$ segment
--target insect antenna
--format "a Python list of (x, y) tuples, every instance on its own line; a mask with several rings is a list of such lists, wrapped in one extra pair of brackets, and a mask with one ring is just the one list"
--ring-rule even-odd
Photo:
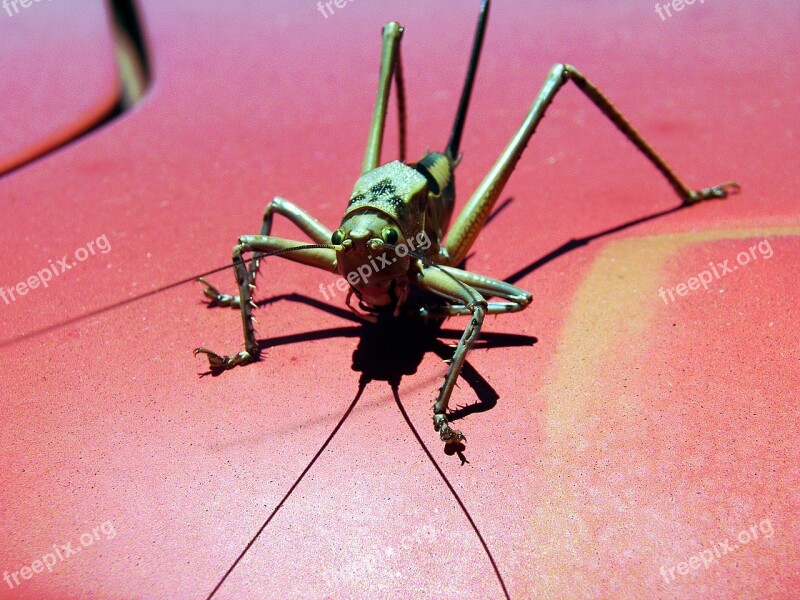
[(260, 258), (272, 256), (294, 251), (314, 249), (331, 249), (341, 251), (343, 247), (341, 245), (323, 244), (309, 244), (305, 245), (300, 245), (292, 247), (279, 249), (277, 250), (265, 253), (255, 253), (250, 259), (260, 259)]
[(490, 0), (482, 0), (468, 68), (450, 139), (445, 152), (451, 160), (457, 161), (462, 133), (464, 127), (482, 46), (485, 31), (488, 19)]
[[(258, 260), (267, 257), (295, 251), (315, 249), (331, 249), (339, 251), (342, 249), (342, 246), (327, 244), (309, 244), (305, 245), (300, 245), (292, 247), (279, 249), (274, 251), (264, 253), (256, 252), (252, 256), (247, 258), (245, 262), (253, 260)], [(236, 265), (232, 263), (203, 273), (201, 275), (186, 279), (172, 285), (177, 285), (191, 281), (229, 269)]]

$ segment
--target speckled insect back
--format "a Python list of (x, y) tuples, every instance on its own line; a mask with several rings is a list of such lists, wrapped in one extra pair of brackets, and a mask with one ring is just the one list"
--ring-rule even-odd
[[(449, 400), (469, 350), (479, 334), (486, 314), (500, 314), (521, 311), (531, 303), (531, 294), (508, 283), (459, 268), (475, 242), (520, 157), (558, 91), (571, 80), (668, 180), (685, 207), (709, 199), (719, 199), (740, 188), (734, 181), (696, 191), (687, 188), (667, 164), (598, 89), (574, 67), (560, 63), (553, 67), (521, 126), (449, 228), (455, 201), (455, 169), (460, 160), (459, 149), (489, 13), (490, 0), (482, 0), (468, 68), (450, 138), (443, 152), (429, 152), (416, 163), (405, 163), (405, 101), (400, 46), (404, 29), (394, 21), (384, 25), (378, 92), (361, 171), (339, 227), (333, 232), (289, 200), (276, 198), (266, 206), (259, 235), (241, 236), (233, 250), (234, 271), (239, 289), (239, 296), (223, 295), (203, 278), (204, 294), (215, 304), (240, 308), (246, 349), (224, 357), (200, 346), (193, 352), (207, 355), (212, 372), (254, 362), (260, 354), (253, 327), (252, 298), (261, 259), (272, 254), (343, 276), (349, 287), (346, 304), (359, 316), (372, 321), (377, 313), (408, 314), (424, 318), (469, 317), (469, 322), (456, 347), (433, 407), (433, 424), (443, 442), (456, 445), (466, 440), (461, 432), (451, 428), (447, 417)], [(379, 164), (390, 92), (394, 80), (399, 114), (400, 160)], [(283, 215), (312, 240), (311, 244), (270, 236), (274, 214)], [(409, 291), (414, 288), (431, 301), (409, 300)], [(243, 255), (253, 253), (248, 266)], [(356, 296), (358, 308), (350, 302)]]
[(394, 161), (370, 171), (360, 177), (355, 186), (342, 221), (343, 226), (353, 214), (367, 208), (379, 211), (392, 218), (406, 237), (422, 229), (424, 220), (424, 208), (427, 202), (428, 186), (426, 178), (420, 173), (402, 162)]

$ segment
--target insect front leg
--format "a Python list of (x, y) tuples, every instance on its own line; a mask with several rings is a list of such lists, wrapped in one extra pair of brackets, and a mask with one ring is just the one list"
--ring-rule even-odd
[(552, 70), (522, 125), (485, 178), (478, 187), (455, 222), (445, 244), (449, 265), (457, 265), (462, 261), (478, 236), (487, 218), (535, 130), (559, 90), (571, 80), (601, 111), (648, 159), (658, 169), (681, 198), (685, 206), (709, 199), (725, 198), (731, 190), (738, 190), (739, 186), (733, 181), (700, 190), (691, 190), (682, 182), (668, 165), (621, 114), (603, 94), (572, 65), (558, 64)]
[[(243, 255), (248, 252), (268, 253), (284, 249), (302, 246), (301, 242), (268, 236), (240, 236), (239, 242), (234, 248), (232, 253), (235, 275), (241, 298), (240, 306), (244, 337), (245, 349), (234, 355), (221, 356), (203, 347), (194, 350), (194, 354), (202, 353), (207, 355), (212, 370), (227, 369), (248, 363), (258, 358), (259, 349), (254, 332), (252, 310), (255, 306), (251, 298), (251, 293), (254, 288), (252, 281), (252, 274), (248, 271)], [(314, 248), (304, 250), (288, 251), (278, 256), (295, 262), (319, 268), (336, 274), (336, 251), (325, 248)]]
[[(322, 224), (309, 213), (290, 201), (276, 196), (266, 207), (263, 216), (261, 228), (259, 234), (267, 237), (271, 232), (274, 214), (278, 214), (285, 217), (318, 244), (325, 244), (330, 242), (332, 232)], [(204, 278), (200, 277), (196, 279), (205, 285), (204, 295), (212, 300), (213, 306), (228, 306), (240, 309), (240, 296), (223, 294), (214, 286)], [(261, 258), (253, 258), (250, 263), (249, 273), (252, 279), (251, 284), (255, 286)]]
[(443, 271), (432, 268), (423, 269), (422, 279), (418, 283), (422, 288), (461, 303), (469, 312), (471, 319), (459, 341), (433, 408), (434, 428), (439, 432), (441, 440), (447, 444), (457, 443), (466, 440), (462, 433), (451, 428), (446, 415), (451, 395), (470, 348), (478, 336), (486, 314), (487, 302), (477, 290), (457, 280)]
[(246, 364), (258, 358), (259, 350), (255, 337), (253, 326), (252, 309), (256, 306), (252, 302), (250, 293), (251, 277), (242, 255), (251, 249), (243, 242), (244, 238), (240, 238), (232, 253), (236, 281), (239, 287), (240, 295), (236, 298), (241, 311), (244, 333), (245, 349), (233, 355), (221, 356), (203, 347), (199, 347), (194, 350), (194, 354), (203, 353), (207, 355), (211, 370), (229, 369), (235, 366)]

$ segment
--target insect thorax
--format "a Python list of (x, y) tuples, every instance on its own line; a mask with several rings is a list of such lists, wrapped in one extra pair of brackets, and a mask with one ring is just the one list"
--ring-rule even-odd
[(343, 222), (354, 212), (368, 208), (377, 210), (391, 217), (406, 236), (413, 235), (423, 227), (423, 209), (427, 194), (427, 181), (424, 176), (412, 168), (399, 161), (394, 161), (371, 170), (361, 176), (355, 186), (343, 218)]
[(365, 209), (377, 210), (389, 216), (397, 223), (406, 239), (411, 239), (423, 231), (427, 233), (431, 242), (430, 254), (438, 253), (443, 231), (448, 227), (453, 205), (452, 167), (446, 156), (431, 152), (415, 165), (408, 165), (399, 161), (394, 161), (373, 169), (362, 175), (356, 183), (342, 220), (343, 224), (353, 213)]

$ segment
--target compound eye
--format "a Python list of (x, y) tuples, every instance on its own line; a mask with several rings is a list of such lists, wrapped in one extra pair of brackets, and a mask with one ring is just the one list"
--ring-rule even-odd
[(344, 240), (344, 233), (342, 229), (338, 229), (333, 233), (331, 237), (331, 241), (333, 245), (341, 245)]
[(399, 239), (399, 234), (396, 228), (392, 227), (385, 227), (381, 233), (381, 237), (385, 243), (393, 245), (397, 243)]

